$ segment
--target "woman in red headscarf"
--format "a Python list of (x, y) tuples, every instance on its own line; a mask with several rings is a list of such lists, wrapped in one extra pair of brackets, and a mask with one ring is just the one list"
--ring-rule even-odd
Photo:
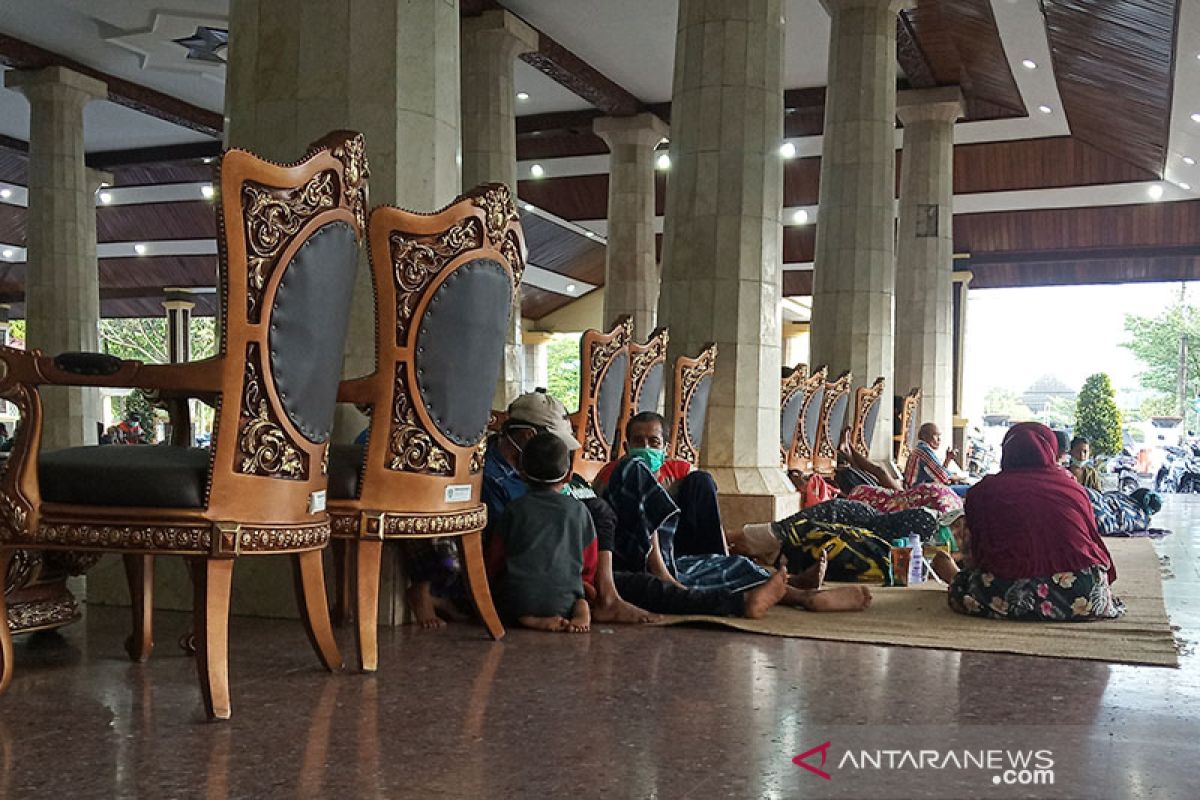
[(1057, 443), (1053, 431), (1039, 423), (1022, 423), (1012, 427), (1004, 438), (1000, 473), (983, 478), (966, 496), (965, 568), (957, 572), (947, 559), (936, 564), (939, 574), (950, 580), (949, 605), (959, 613), (995, 618), (1042, 621), (1073, 621), (1112, 618), (1122, 615), (1125, 606), (1112, 595), (1110, 584), (1117, 579), (1112, 559), (1097, 529), (1093, 508), (1082, 486), (1057, 463)]

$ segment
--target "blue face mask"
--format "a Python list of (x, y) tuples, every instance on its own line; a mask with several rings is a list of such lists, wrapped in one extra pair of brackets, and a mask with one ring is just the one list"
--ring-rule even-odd
[(666, 455), (665, 450), (656, 448), (632, 448), (627, 451), (629, 456), (642, 460), (648, 467), (652, 474), (656, 474), (662, 467), (666, 459)]

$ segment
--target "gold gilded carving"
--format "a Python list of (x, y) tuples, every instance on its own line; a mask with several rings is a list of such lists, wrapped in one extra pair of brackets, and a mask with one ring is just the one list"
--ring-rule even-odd
[[(422, 537), (451, 536), (481, 530), (487, 523), (487, 507), (481, 505), (469, 510), (449, 513), (407, 514), (386, 513), (381, 515), (384, 521), (382, 535), (386, 537), (398, 537), (403, 536)], [(357, 538), (360, 534), (358, 514), (336, 514), (332, 516), (333, 535), (342, 538)]]
[(715, 368), (716, 347), (709, 347), (700, 354), (696, 364), (685, 367), (682, 371), (681, 384), (677, 391), (676, 424), (674, 434), (676, 445), (676, 458), (694, 463), (698, 460), (698, 453), (688, 423), (689, 412), (697, 388), (704, 376), (711, 375)]
[(437, 444), (421, 425), (409, 395), (408, 385), (404, 375), (404, 364), (397, 364), (394, 388), (394, 399), (389, 444), (390, 458), (387, 465), (389, 470), (443, 476), (454, 475), (454, 456)]
[(804, 393), (798, 419), (799, 434), (796, 440), (796, 448), (798, 457), (803, 460), (810, 460), (813, 455), (813, 447), (816, 442), (809, 442), (806, 434), (807, 427), (806, 422), (809, 414), (815, 413), (819, 414), (819, 409), (812, 409), (812, 401), (818, 389), (824, 387), (827, 374), (827, 367), (823, 366), (804, 381)]
[(53, 600), (49, 600), (15, 603), (7, 608), (7, 623), (11, 633), (24, 633), (62, 626), (78, 619), (80, 615), (77, 602), (71, 592), (65, 592), (65, 596)]
[(509, 231), (505, 236), (504, 242), (500, 249), (501, 253), (508, 262), (512, 271), (515, 286), (519, 285), (522, 279), (525, 266), (524, 258), (517, 234), (513, 231)]
[(483, 470), (486, 456), (488, 439), (485, 435), (480, 441), (472, 453), (469, 470), (471, 474), (477, 474)]
[(7, 574), (4, 578), (3, 585), (0, 589), (6, 594), (26, 586), (34, 578), (42, 563), (42, 554), (36, 551), (22, 550), (15, 550), (8, 566)]
[(238, 443), (239, 457), (234, 467), (239, 473), (305, 481), (308, 475), (307, 455), (290, 440), (271, 411), (262, 381), (258, 343), (252, 342), (248, 345), (242, 399)]
[(362, 135), (358, 134), (333, 150), (332, 155), (342, 162), (347, 204), (355, 216), (360, 231), (366, 230), (367, 182), (369, 175), (369, 168), (365, 153), (365, 143)]
[(482, 234), (478, 218), (471, 217), (436, 236), (410, 237), (398, 231), (392, 233), (389, 240), (393, 267), (393, 278), (397, 292), (397, 343), (403, 345), (414, 313), (421, 296), (432, 280), (451, 260), (467, 250), (482, 247)]
[(665, 362), (668, 340), (668, 333), (667, 329), (661, 329), (659, 333), (651, 337), (643, 348), (631, 351), (629, 370), (631, 391), (630, 396), (631, 405), (635, 410), (642, 393), (647, 375), (654, 366)]
[(588, 371), (587, 379), (591, 389), (591, 402), (588, 407), (582, 449), (586, 459), (592, 461), (606, 461), (610, 458), (611, 443), (604, 441), (598, 416), (598, 401), (597, 397), (605, 370), (609, 367), (616, 356), (629, 342), (628, 329), (622, 325), (616, 329), (609, 340), (592, 343), (589, 349), (587, 364)]
[[(170, 526), (92, 525), (61, 523), (43, 523), (31, 538), (36, 543), (45, 545), (90, 547), (105, 549), (154, 550), (207, 554), (211, 551), (212, 527)], [(323, 522), (319, 524), (295, 527), (274, 527), (260, 528), (240, 526), (238, 545), (240, 552), (283, 551), (318, 547), (327, 542), (330, 534), (329, 524)]]
[[(492, 184), (483, 193), (474, 195), (471, 199), (473, 204), (484, 211), (486, 228), (489, 241), (495, 247), (502, 250), (506, 229), (509, 223), (518, 221), (518, 217), (512, 193), (506, 184)], [(509, 253), (505, 253), (506, 259)], [(514, 262), (514, 272), (516, 267)]]
[(831, 416), (834, 406), (849, 392), (852, 377), (849, 373), (845, 373), (833, 382), (826, 384), (821, 406), (817, 439), (817, 453), (821, 458), (835, 459), (836, 455), (834, 440), (840, 431), (835, 432), (830, 430)]
[(336, 207), (338, 200), (338, 181), (335, 171), (327, 170), (314, 176), (298, 189), (283, 189), (270, 187), (248, 180), (242, 186), (242, 199), (248, 259), (247, 291), (247, 313), (252, 322), (257, 322), (261, 311), (262, 296), (271, 274), (277, 265), (278, 256), (289, 238), (295, 235), (306, 222), (319, 212)]

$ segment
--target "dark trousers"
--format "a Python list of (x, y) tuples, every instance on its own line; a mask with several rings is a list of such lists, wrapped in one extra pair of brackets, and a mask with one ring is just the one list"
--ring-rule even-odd
[(742, 616), (744, 612), (744, 594), (720, 590), (707, 590), (687, 589), (646, 573), (614, 571), (614, 582), (618, 592), (623, 599), (651, 613), (683, 615), (695, 614), (721, 616)]
[(717, 486), (712, 476), (706, 472), (697, 470), (690, 473), (672, 486), (670, 492), (680, 510), (680, 514), (674, 539), (674, 556), (724, 554), (728, 552), (720, 515)]

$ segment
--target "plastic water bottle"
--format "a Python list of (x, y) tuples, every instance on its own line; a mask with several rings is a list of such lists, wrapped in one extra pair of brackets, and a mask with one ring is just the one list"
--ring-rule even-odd
[(909, 546), (912, 552), (909, 567), (908, 582), (909, 587), (924, 582), (923, 548), (919, 535), (914, 534), (909, 537)]

